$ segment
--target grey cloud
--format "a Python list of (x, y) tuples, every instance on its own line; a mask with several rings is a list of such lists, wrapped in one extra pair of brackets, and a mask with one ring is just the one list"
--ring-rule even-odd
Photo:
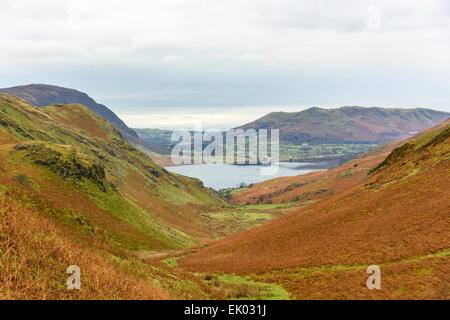
[[(173, 112), (193, 107), (213, 110), (228, 106), (337, 106), (347, 104), (403, 106), (432, 106), (443, 109), (448, 108), (450, 72), (450, 36), (449, 1), (427, 0), (371, 0), (323, 1), (272, 0), (185, 1), (177, 0), (128, 1), (47, 0), (43, 1), (0, 1), (0, 87), (29, 83), (49, 83), (76, 88), (86, 92), (120, 113), (169, 108)], [(381, 10), (381, 29), (372, 31), (367, 28), (368, 6), (379, 6)]]

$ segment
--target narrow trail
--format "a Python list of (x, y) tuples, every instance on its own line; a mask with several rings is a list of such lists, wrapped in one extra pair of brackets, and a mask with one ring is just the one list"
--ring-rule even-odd
[(209, 219), (213, 219), (213, 218), (207, 215), (201, 213), (203, 212), (210, 208), (211, 207), (210, 205), (206, 205), (206, 206), (202, 208), (198, 211), (198, 215), (203, 216), (201, 217), (205, 217)]
[(205, 246), (206, 243), (202, 242), (192, 247), (189, 247), (177, 250), (149, 251), (136, 251), (134, 252), (137, 257), (141, 259), (148, 260), (156, 259), (161, 260), (161, 259), (174, 257), (183, 256), (195, 253), (196, 252)]
[(135, 252), (136, 256), (141, 259), (160, 259), (174, 255), (178, 254), (176, 253), (182, 253), (178, 250), (171, 250), (169, 251), (139, 251)]

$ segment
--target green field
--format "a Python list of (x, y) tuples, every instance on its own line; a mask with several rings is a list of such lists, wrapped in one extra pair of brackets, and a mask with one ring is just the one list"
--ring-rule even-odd
[[(344, 161), (352, 158), (358, 154), (368, 151), (378, 144), (349, 143), (341, 144), (328, 144), (322, 143), (318, 144), (310, 143), (305, 143), (300, 145), (288, 144), (280, 144), (280, 161), (315, 161), (335, 159)], [(170, 154), (170, 150), (176, 143), (171, 142), (171, 137), (172, 131), (168, 130), (152, 129), (134, 129), (141, 135), (142, 139), (152, 145), (158, 146), (163, 150), (165, 154)], [(204, 141), (203, 149), (209, 144)], [(246, 150), (246, 158), (248, 158), (248, 150)], [(226, 151), (224, 147), (224, 155)]]

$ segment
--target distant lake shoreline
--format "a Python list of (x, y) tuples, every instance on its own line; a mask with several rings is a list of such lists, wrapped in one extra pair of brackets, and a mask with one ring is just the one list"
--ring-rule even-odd
[(326, 161), (317, 163), (305, 162), (280, 162), (276, 174), (263, 175), (261, 169), (269, 166), (257, 165), (240, 165), (218, 164), (179, 165), (175, 166), (168, 166), (164, 168), (171, 172), (194, 178), (200, 179), (206, 187), (210, 187), (217, 190), (239, 186), (240, 183), (252, 184), (284, 176), (294, 176), (320, 170), (325, 170), (330, 168), (334, 164)]

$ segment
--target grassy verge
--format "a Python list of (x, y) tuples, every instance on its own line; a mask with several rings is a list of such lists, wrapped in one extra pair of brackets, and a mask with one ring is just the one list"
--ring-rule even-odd
[(204, 282), (214, 291), (219, 295), (227, 299), (244, 300), (289, 300), (290, 297), (288, 292), (280, 285), (275, 283), (264, 283), (250, 280), (246, 278), (232, 275), (215, 275), (205, 274), (201, 276)]

